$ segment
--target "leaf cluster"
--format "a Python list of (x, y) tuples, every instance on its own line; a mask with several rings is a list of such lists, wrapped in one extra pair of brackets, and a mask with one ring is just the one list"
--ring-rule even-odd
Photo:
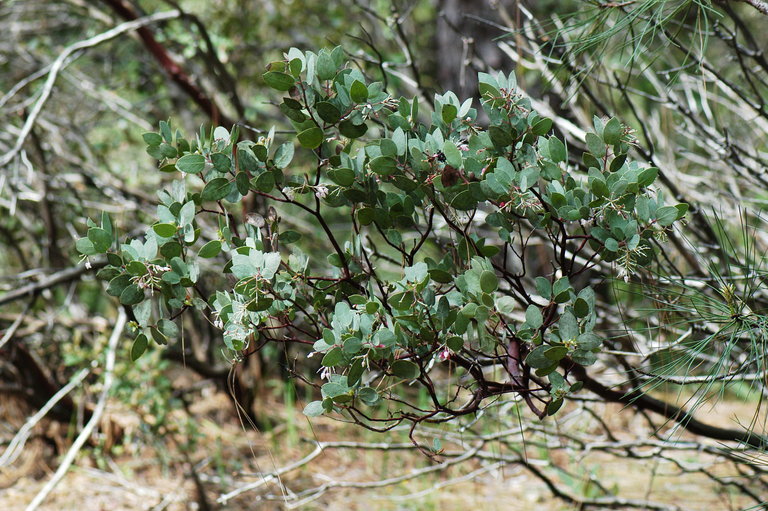
[[(134, 358), (139, 358), (153, 340), (163, 345), (176, 335), (179, 315), (196, 310), (222, 330), (223, 347), (237, 360), (265, 341), (309, 344), (320, 358), (326, 383), (321, 386), (321, 399), (306, 406), (308, 416), (340, 411), (363, 423), (442, 420), (477, 411), (486, 397), (509, 392), (519, 392), (537, 415), (556, 413), (567, 394), (581, 388), (569, 375), (572, 367), (594, 364), (601, 350), (594, 290), (579, 277), (603, 262), (618, 261), (625, 276), (652, 262), (655, 239), (686, 214), (687, 205), (666, 205), (663, 194), (653, 186), (659, 172), (627, 157), (635, 141), (631, 132), (616, 119), (596, 119), (580, 162), (569, 161), (566, 142), (552, 132), (552, 120), (539, 115), (516, 87), (515, 76), (479, 74), (482, 107), (491, 124), (479, 126), (477, 109), (451, 92), (435, 96), (434, 110), (422, 113), (418, 99), (395, 98), (346, 62), (341, 47), (314, 53), (290, 49), (283, 60), (271, 63), (263, 78), (270, 87), (285, 94), (279, 108), (292, 124), (295, 134), (278, 145), (273, 131), (255, 141), (238, 139), (237, 129), (202, 130), (192, 141), (162, 122), (159, 133), (144, 134), (148, 153), (159, 160), (159, 170), (175, 174), (171, 186), (159, 192), (156, 220), (141, 239), (118, 244), (106, 214), (100, 225), (92, 224), (76, 247), (85, 256), (107, 253), (109, 264), (99, 275), (109, 281), (107, 292), (134, 311)], [(291, 207), (307, 215), (317, 228), (312, 241), (322, 240), (329, 253), (304, 253), (302, 233), (283, 229), (275, 207), (240, 224), (230, 212), (250, 194), (277, 208)], [(431, 397), (430, 411), (407, 405), (399, 412), (377, 419), (359, 408), (397, 397), (399, 382), (423, 385)], [(437, 392), (434, 376), (446, 362), (459, 368), (452, 378), (473, 395), (468, 404), (458, 404), (459, 392)], [(529, 264), (531, 238), (544, 240), (546, 264)], [(314, 175), (306, 174), (294, 160), (296, 145), (316, 161)], [(489, 362), (506, 369), (499, 382), (491, 379), (478, 367)], [(342, 221), (345, 228), (329, 227), (329, 214)], [(202, 283), (219, 282), (213, 292), (204, 293)]]

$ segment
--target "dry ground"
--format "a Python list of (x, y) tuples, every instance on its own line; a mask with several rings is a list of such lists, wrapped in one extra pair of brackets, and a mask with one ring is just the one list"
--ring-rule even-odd
[[(278, 502), (257, 501), (258, 492), (247, 493), (219, 507), (215, 500), (223, 492), (245, 483), (260, 480), (254, 473), (269, 472), (302, 458), (313, 450), (313, 441), (351, 440), (365, 442), (404, 441), (404, 434), (375, 434), (344, 423), (323, 418), (307, 421), (300, 412), (301, 404), (288, 408), (276, 395), (261, 403), (261, 415), (268, 416), (272, 425), (261, 432), (240, 424), (226, 395), (204, 386), (190, 409), (197, 431), (184, 431), (181, 410), (169, 422), (175, 425), (151, 446), (139, 441), (141, 417), (114, 402), (104, 420), (121, 424), (126, 445), (115, 444), (108, 450), (93, 448), (81, 451), (77, 462), (40, 509), (47, 511), (71, 510), (75, 511), (202, 510), (257, 510), (287, 509)], [(481, 474), (469, 481), (455, 480), (481, 467), (479, 463), (472, 463), (381, 489), (334, 489), (299, 509), (314, 510), (428, 510), (465, 511), (469, 508), (505, 511), (537, 509), (567, 510), (575, 508), (554, 498), (544, 485), (520, 467), (508, 466)], [(578, 460), (564, 452), (551, 452), (550, 459), (592, 472), (627, 498), (650, 498), (659, 502), (683, 505), (686, 509), (712, 511), (742, 508), (744, 502), (716, 491), (712, 482), (704, 477), (682, 475), (672, 463), (651, 459), (627, 462), (595, 452)], [(297, 492), (330, 481), (374, 481), (431, 465), (432, 461), (414, 451), (381, 451), (328, 450), (309, 464), (282, 477), (283, 490), (275, 483), (266, 484), (267, 492), (277, 495), (289, 491)], [(22, 511), (55, 471), (54, 445), (43, 437), (58, 439), (60, 452), (67, 448), (67, 432), (50, 423), (41, 426), (13, 467), (0, 471), (0, 511)], [(735, 401), (700, 410), (709, 422), (733, 428), (735, 416), (748, 421), (755, 408)], [(619, 406), (602, 406), (603, 419), (630, 438), (645, 428), (644, 420)], [(0, 400), (3, 440), (22, 424), (28, 410), (7, 396)], [(530, 459), (544, 459), (548, 453), (529, 445), (525, 447)], [(193, 465), (206, 497), (201, 500), (192, 472)], [(699, 462), (702, 458), (681, 453), (681, 462)], [(192, 435), (197, 440), (193, 448), (185, 450), (181, 446)], [(502, 451), (508, 448), (500, 444), (487, 446)]]

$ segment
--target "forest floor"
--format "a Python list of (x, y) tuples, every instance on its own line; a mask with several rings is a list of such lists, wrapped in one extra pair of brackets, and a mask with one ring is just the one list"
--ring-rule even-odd
[[(109, 434), (99, 435), (101, 445), (82, 449), (74, 466), (39, 509), (43, 511), (280, 510), (292, 508), (276, 500), (263, 500), (268, 493), (276, 499), (333, 481), (364, 483), (395, 477), (435, 464), (416, 450), (382, 450), (328, 449), (304, 466), (285, 473), (279, 482), (259, 476), (295, 462), (314, 451), (315, 441), (408, 442), (404, 431), (382, 434), (365, 431), (356, 426), (325, 418), (306, 420), (299, 405), (287, 404), (278, 390), (258, 405), (258, 416), (263, 418), (260, 430), (241, 424), (226, 394), (203, 384), (187, 410), (177, 410), (166, 423), (176, 425), (153, 436), (151, 444), (141, 430), (153, 418), (141, 417), (117, 402), (110, 405), (102, 423), (120, 426), (122, 442), (114, 443)], [(545, 485), (519, 466), (485, 468), (478, 462), (474, 461), (387, 486), (332, 488), (297, 509), (334, 511), (413, 510), (465, 511), (471, 506), (490, 511), (571, 510), (578, 508), (554, 498)], [(671, 462), (654, 458), (626, 460), (595, 453), (577, 459), (555, 460), (580, 467), (584, 474), (596, 474), (623, 498), (649, 499), (694, 510), (743, 509), (745, 503), (715, 491), (715, 484), (703, 477), (682, 474)], [(29, 441), (21, 457), (8, 469), (0, 469), (0, 511), (23, 511), (58, 467), (53, 452), (57, 441), (59, 452), (66, 452), (68, 435), (52, 422)], [(710, 423), (734, 428), (734, 418), (749, 421), (755, 405), (732, 400), (701, 411)], [(618, 406), (605, 405), (602, 419), (620, 431), (635, 432), (644, 427), (643, 419)], [(0, 398), (0, 420), (6, 433), (23, 422), (26, 415), (7, 398)], [(249, 482), (260, 486), (218, 505), (217, 497)], [(525, 448), (529, 458), (545, 461), (548, 454), (528, 444)], [(560, 479), (567, 489), (575, 491), (581, 482)], [(676, 461), (683, 463), (702, 462), (688, 453)], [(487, 446), (502, 452), (509, 447), (501, 444)]]

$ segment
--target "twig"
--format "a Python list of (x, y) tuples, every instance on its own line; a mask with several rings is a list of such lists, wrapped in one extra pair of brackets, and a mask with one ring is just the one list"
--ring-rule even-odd
[(315, 500), (331, 489), (338, 488), (356, 488), (365, 489), (380, 488), (397, 484), (420, 477), (426, 474), (445, 470), (451, 466), (458, 464), (473, 458), (480, 450), (483, 444), (481, 443), (454, 458), (449, 459), (440, 463), (413, 470), (390, 478), (367, 482), (347, 481), (330, 481), (320, 486), (303, 491), (296, 496), (301, 499), (294, 502), (286, 503), (287, 507), (291, 509), (297, 508)]
[(561, 363), (578, 380), (584, 382), (584, 388), (596, 394), (606, 401), (624, 403), (633, 407), (638, 410), (647, 410), (652, 411), (678, 424), (693, 434), (704, 436), (712, 439), (745, 444), (755, 448), (764, 448), (768, 443), (768, 437), (749, 430), (740, 430), (718, 427), (699, 421), (689, 412), (682, 408), (643, 393), (637, 389), (625, 393), (611, 389), (591, 377), (583, 367), (574, 364), (569, 366), (568, 363)]
[(27, 313), (31, 307), (34, 303), (35, 299), (33, 298), (27, 305), (23, 311), (19, 314), (10, 326), (5, 332), (3, 336), (0, 340), (0, 349), (12, 338), (16, 331), (23, 321)]
[[(50, 64), (30, 74), (18, 82), (5, 94), (0, 99), (0, 108), (3, 108), (5, 105), (12, 97), (29, 84), (47, 74), (50, 70), (53, 64)], [(74, 53), (68, 57), (68, 59), (62, 64), (62, 69), (66, 67), (70, 62), (76, 59), (80, 56), (80, 53)]]
[(743, 382), (765, 381), (768, 376), (768, 371), (764, 371), (749, 373), (732, 372), (727, 374), (694, 376), (671, 376), (659, 375), (638, 370), (641, 376), (638, 378), (644, 381), (652, 381), (669, 383), (677, 385), (702, 384), (725, 380), (729, 383), (734, 381)]
[(406, 502), (421, 498), (436, 491), (452, 485), (458, 484), (463, 482), (472, 481), (481, 475), (501, 468), (507, 463), (504, 462), (497, 462), (475, 470), (464, 475), (439, 482), (430, 487), (420, 491), (403, 495), (399, 495), (386, 497), (388, 500)]
[(117, 344), (122, 334), (127, 318), (125, 310), (120, 307), (114, 329), (108, 343), (106, 357), (105, 371), (102, 391), (96, 406), (90, 419), (73, 443), (54, 475), (46, 484), (27, 507), (25, 511), (35, 511), (65, 475), (79, 451), (88, 439), (101, 417), (105, 409), (108, 395), (113, 383)]
[(267, 474), (261, 474), (261, 479), (252, 483), (247, 484), (236, 489), (228, 493), (222, 495), (217, 498), (217, 503), (225, 504), (233, 498), (239, 495), (255, 489), (268, 483), (283, 474), (289, 472), (307, 464), (318, 456), (323, 452), (323, 444), (318, 444), (316, 448), (309, 454), (303, 458), (293, 463)]
[(601, 8), (619, 8), (628, 6), (633, 4), (637, 1), (635, 0), (627, 0), (629, 1), (619, 2), (615, 2), (599, 3), (597, 6)]

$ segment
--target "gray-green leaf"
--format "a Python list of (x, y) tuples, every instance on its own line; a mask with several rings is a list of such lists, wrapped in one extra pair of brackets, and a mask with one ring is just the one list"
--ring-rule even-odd
[(179, 171), (190, 174), (196, 174), (201, 172), (204, 170), (206, 161), (204, 156), (197, 154), (188, 154), (178, 159), (176, 163), (176, 167)]

